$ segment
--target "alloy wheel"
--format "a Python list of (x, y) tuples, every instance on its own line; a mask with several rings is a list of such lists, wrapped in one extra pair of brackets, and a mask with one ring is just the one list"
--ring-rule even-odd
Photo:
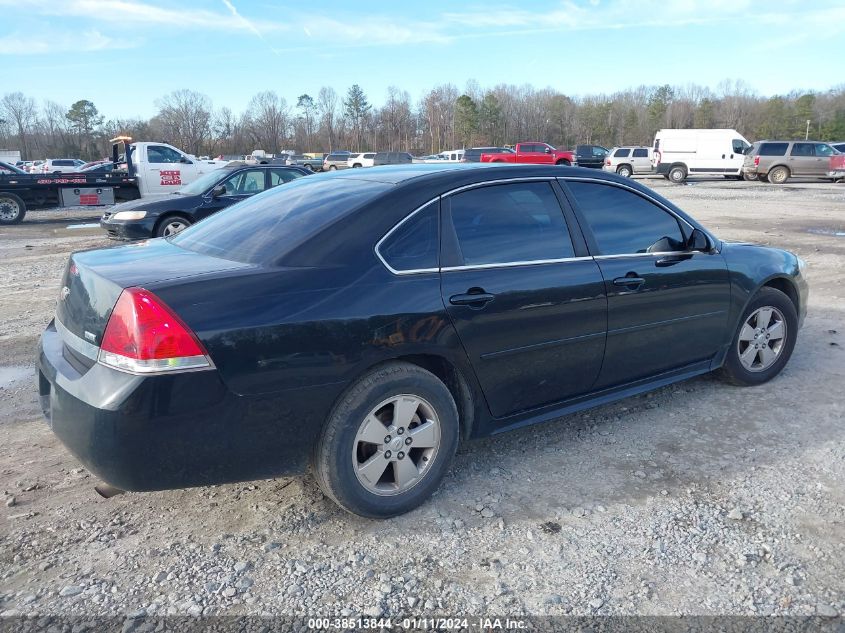
[(433, 407), (424, 399), (416, 395), (402, 394), (385, 400), (374, 407), (361, 424), (356, 434), (352, 450), (353, 467), (358, 481), (367, 491), (380, 496), (389, 496), (404, 493), (420, 482), (429, 472), (441, 443), (440, 421)]
[(769, 369), (778, 359), (785, 346), (787, 335), (787, 326), (784, 316), (777, 308), (770, 306), (765, 306), (756, 310), (747, 318), (740, 331), (737, 343), (737, 350), (741, 364), (747, 371), (758, 372)]
[(189, 226), (185, 223), (178, 220), (173, 220), (175, 221), (170, 221), (165, 224), (164, 229), (162, 233), (164, 237), (168, 237), (177, 234)]

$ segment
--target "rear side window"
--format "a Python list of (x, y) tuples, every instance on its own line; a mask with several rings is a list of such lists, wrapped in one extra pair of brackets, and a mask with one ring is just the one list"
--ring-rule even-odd
[(792, 156), (807, 157), (811, 157), (815, 155), (814, 144), (812, 143), (794, 143), (790, 155)]
[(403, 272), (437, 269), (439, 265), (439, 233), (438, 229), (439, 215), (439, 200), (429, 204), (402, 223), (385, 237), (378, 247), (378, 252), (390, 268), (396, 271)]
[(678, 220), (672, 215), (648, 200), (628, 190), (610, 185), (573, 181), (566, 181), (567, 185), (572, 192), (580, 209), (596, 240), (600, 255), (619, 255), (658, 252), (680, 251), (684, 249), (684, 238)]
[(761, 156), (785, 156), (788, 147), (788, 143), (762, 143), (757, 153)]
[(648, 156), (648, 150), (644, 148), (633, 149), (633, 157), (647, 158)]
[(169, 239), (182, 248), (230, 260), (258, 264), (272, 264), (326, 229), (331, 225), (391, 188), (390, 184), (350, 179), (319, 179), (310, 177), (298, 179), (282, 187), (274, 188), (233, 205), (190, 227)]
[(450, 198), (450, 217), (457, 241), (459, 256), (464, 265), (496, 264), (567, 258), (574, 256), (573, 245), (559, 204), (550, 184), (546, 181), (488, 186), (456, 194)]
[(615, 157), (621, 158), (628, 157), (630, 154), (631, 149), (625, 148), (619, 148), (621, 149), (617, 149), (613, 155)]
[(284, 169), (275, 169), (270, 171), (270, 186), (274, 187), (284, 183), (289, 182), (297, 178), (302, 177), (302, 175), (299, 171)]

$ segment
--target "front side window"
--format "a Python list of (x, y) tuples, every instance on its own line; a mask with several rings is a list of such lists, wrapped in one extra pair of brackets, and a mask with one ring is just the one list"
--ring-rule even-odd
[(599, 146), (593, 146), (592, 149), (593, 156), (598, 157), (603, 157), (607, 155), (608, 151), (606, 148)]
[(438, 229), (439, 207), (439, 200), (429, 204), (404, 222), (391, 232), (378, 247), (379, 253), (387, 264), (396, 271), (403, 272), (436, 269), (439, 265), (439, 233)]
[(644, 148), (633, 149), (633, 157), (646, 158), (648, 157), (648, 150)]
[(523, 153), (534, 153), (543, 151), (543, 148), (541, 146), (534, 144), (524, 144), (520, 146)]
[(741, 139), (733, 139), (732, 144), (732, 152), (739, 154), (745, 154), (750, 145)]
[(569, 258), (574, 256), (574, 249), (562, 211), (549, 182), (527, 182), (487, 186), (456, 194), (450, 198), (450, 218), (457, 239), (458, 259), (465, 265), (495, 264)]
[(617, 255), (682, 251), (685, 247), (685, 240), (677, 219), (659, 206), (631, 191), (610, 185), (575, 181), (567, 181), (567, 185), (571, 191), (597, 243), (600, 255)]
[(233, 176), (222, 183), (226, 191), (226, 195), (250, 195), (264, 191), (264, 170), (248, 170), (239, 173)]
[(147, 151), (148, 155), (148, 161), (151, 163), (179, 163), (182, 158), (181, 154), (171, 148), (163, 146), (149, 146)]
[(815, 143), (815, 156), (832, 156), (835, 152), (831, 146), (825, 143)]

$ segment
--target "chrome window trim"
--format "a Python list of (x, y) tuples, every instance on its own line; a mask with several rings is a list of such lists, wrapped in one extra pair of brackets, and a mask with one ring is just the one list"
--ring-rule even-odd
[(497, 263), (442, 267), (441, 272), (463, 271), (470, 270), (489, 269), (519, 267), (580, 261), (593, 260), (593, 256), (581, 256), (577, 257), (551, 259), (533, 260)]
[(97, 362), (100, 348), (76, 335), (73, 333), (56, 318), (54, 321), (56, 328), (59, 333), (62, 340), (65, 344), (86, 357)]
[(662, 252), (632, 253), (624, 254), (602, 255), (593, 256), (593, 259), (598, 260), (603, 260), (625, 258), (633, 258), (659, 256), (692, 256), (698, 254), (707, 254), (700, 251), (664, 251)]
[[(475, 268), (479, 266), (444, 267), (418, 269), (398, 270), (390, 266), (380, 252), (380, 247), (391, 235), (416, 214), (429, 205), (448, 196), (467, 190), (487, 185), (518, 182), (546, 181), (551, 182), (556, 180), (557, 176), (527, 176), (488, 180), (461, 186), (448, 191), (431, 199), (418, 207), (395, 225), (375, 244), (374, 251), (376, 256), (390, 273), (399, 276), (429, 273), (453, 270), (462, 270)], [(542, 263), (551, 263), (561, 261), (571, 261), (573, 257), (561, 260), (539, 260), (527, 262), (515, 262), (480, 265), (484, 267), (508, 267), (522, 265), (532, 265)]]

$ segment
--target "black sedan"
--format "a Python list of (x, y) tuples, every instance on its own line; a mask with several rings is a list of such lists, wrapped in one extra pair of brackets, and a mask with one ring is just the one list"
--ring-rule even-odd
[(41, 404), (57, 436), (88, 468), (118, 489), (141, 491), (249, 480), (301, 472), (311, 465), (321, 488), (344, 509), (369, 517), (388, 517), (413, 509), (436, 489), (461, 441), (546, 421), (712, 371), (737, 385), (756, 385), (774, 378), (788, 362), (806, 311), (808, 292), (799, 257), (780, 249), (721, 241), (666, 199), (628, 179), (577, 167), (469, 165), (388, 167), (311, 176), (244, 201), (171, 238), (73, 254), (66, 269), (56, 315), (41, 337), (38, 363)]
[(265, 190), (290, 182), (312, 172), (300, 167), (269, 165), (240, 165), (226, 167), (207, 173), (195, 181), (168, 195), (139, 199), (119, 204), (107, 210), (101, 218), (100, 225), (107, 233), (110, 238), (124, 241), (170, 236), (206, 217)]

